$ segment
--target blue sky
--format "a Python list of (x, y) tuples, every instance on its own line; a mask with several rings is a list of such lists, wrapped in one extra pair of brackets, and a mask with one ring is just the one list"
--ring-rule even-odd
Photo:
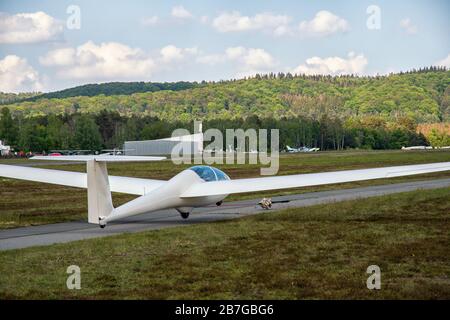
[[(338, 74), (354, 73), (374, 75), (433, 65), (443, 65), (450, 67), (449, 17), (450, 5), (448, 1), (210, 1), (48, 1), (1, 0), (0, 8), (0, 91), (20, 92), (33, 90), (50, 91), (86, 83), (116, 81), (194, 81), (239, 78), (259, 72), (279, 72)], [(73, 17), (66, 10), (73, 4), (80, 10), (80, 16)], [(80, 22), (79, 28), (68, 29), (67, 19), (73, 22)], [(372, 23), (372, 30), (367, 27), (368, 18)], [(374, 4), (376, 9), (367, 11)]]

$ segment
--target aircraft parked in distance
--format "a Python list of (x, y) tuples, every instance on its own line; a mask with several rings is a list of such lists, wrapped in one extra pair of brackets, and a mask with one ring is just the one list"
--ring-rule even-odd
[(289, 147), (291, 146), (286, 145), (286, 149), (288, 153), (292, 153), (307, 152), (316, 152), (320, 150), (320, 148), (310, 148), (306, 147), (294, 148)]
[(403, 150), (407, 150), (405, 151), (412, 150), (425, 150), (442, 149), (450, 149), (450, 146), (435, 147), (429, 146), (418, 146), (404, 147), (404, 146), (400, 149)]

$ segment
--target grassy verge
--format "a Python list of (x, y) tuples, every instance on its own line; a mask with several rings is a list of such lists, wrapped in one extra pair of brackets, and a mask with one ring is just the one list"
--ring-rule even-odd
[[(0, 229), (67, 221), (86, 219), (87, 215), (86, 191), (84, 190), (17, 180), (0, 179)], [(346, 151), (344, 152), (328, 152), (309, 154), (285, 154), (280, 157), (280, 175), (376, 167), (437, 162), (450, 161), (450, 151)], [(450, 177), (450, 171), (448, 172), (380, 180), (356, 182), (344, 184), (258, 193), (251, 193), (231, 196), (226, 200), (234, 200), (317, 191), (392, 183)], [(169, 160), (161, 162), (117, 164), (108, 165), (110, 175), (117, 175), (159, 179), (168, 179), (190, 165), (175, 166)], [(260, 165), (228, 165), (224, 164), (217, 166), (224, 170), (233, 178), (255, 177), (259, 175)], [(85, 171), (85, 166), (80, 164), (50, 166), (43, 164), (39, 166), (55, 169), (78, 171)], [(116, 206), (134, 198), (135, 197), (116, 193), (113, 197)], [(7, 164), (23, 163), (28, 160), (2, 160), (0, 163)]]
[[(65, 299), (77, 298), (88, 299), (124, 298), (201, 299), (314, 299), (318, 298), (331, 299), (450, 299), (450, 232), (450, 188), (419, 191), (354, 201), (273, 212), (226, 222), (219, 222), (68, 243), (50, 246), (0, 252), (0, 298)], [(81, 268), (81, 290), (66, 290), (66, 267), (75, 264)], [(382, 290), (366, 289), (367, 267), (374, 264), (381, 267)]]

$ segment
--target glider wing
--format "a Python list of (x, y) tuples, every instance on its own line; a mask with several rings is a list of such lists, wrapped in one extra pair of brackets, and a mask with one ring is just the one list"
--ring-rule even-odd
[(368, 169), (352, 170), (292, 175), (254, 178), (207, 182), (194, 185), (184, 192), (181, 196), (183, 198), (209, 196), (262, 191), (283, 189), (313, 186), (357, 181), (396, 177), (428, 173), (444, 171), (450, 170), (450, 162), (389, 167)]
[[(25, 180), (60, 185), (81, 188), (87, 188), (87, 174), (78, 172), (56, 170), (6, 165), (0, 165), (0, 177)], [(116, 192), (137, 195), (143, 195), (163, 185), (167, 181), (161, 180), (148, 179), (114, 176), (109, 176), (109, 183), (111, 192)]]

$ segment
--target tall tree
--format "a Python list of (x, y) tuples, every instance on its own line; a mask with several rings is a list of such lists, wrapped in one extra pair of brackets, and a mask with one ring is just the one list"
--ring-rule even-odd
[(74, 146), (79, 149), (88, 150), (100, 150), (102, 147), (102, 139), (100, 134), (99, 129), (93, 118), (88, 115), (81, 115), (76, 119), (75, 123)]
[(24, 151), (41, 152), (48, 151), (48, 143), (46, 127), (40, 124), (36, 120), (28, 120), (21, 128), (19, 140), (18, 144), (20, 149)]
[(113, 138), (116, 134), (116, 132), (119, 128), (120, 123), (122, 119), (119, 113), (115, 111), (108, 111), (104, 109), (96, 117), (96, 122), (99, 128), (102, 139), (104, 146), (108, 148), (112, 148), (117, 147)]
[(49, 115), (47, 122), (47, 131), (48, 143), (49, 149), (69, 149), (70, 147), (72, 135), (71, 135), (69, 126), (65, 123), (63, 121), (59, 116), (53, 115)]
[(15, 145), (17, 142), (18, 129), (11, 115), (9, 108), (5, 107), (3, 107), (0, 114), (0, 140), (5, 140), (7, 144)]

